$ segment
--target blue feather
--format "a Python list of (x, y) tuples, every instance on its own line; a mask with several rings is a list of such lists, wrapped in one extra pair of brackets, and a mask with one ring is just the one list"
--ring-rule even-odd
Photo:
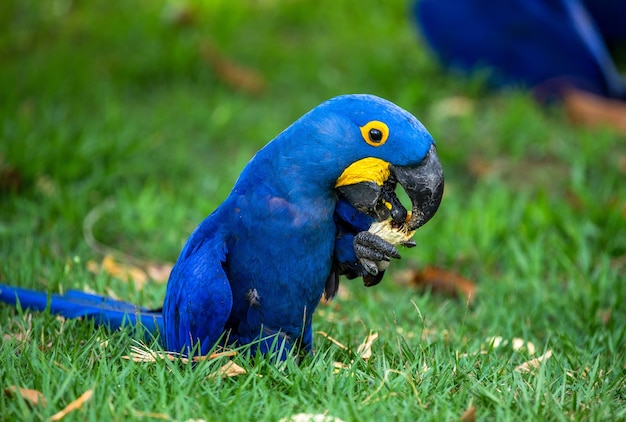
[(128, 326), (136, 326), (140, 323), (145, 331), (152, 335), (156, 335), (163, 331), (163, 323), (161, 311), (152, 311), (132, 304), (107, 297), (74, 290), (67, 291), (64, 295), (53, 294), (0, 284), (0, 301), (31, 310), (44, 311), (49, 309), (50, 313), (69, 318), (77, 318), (82, 317), (94, 319), (96, 325), (105, 325), (112, 329)]

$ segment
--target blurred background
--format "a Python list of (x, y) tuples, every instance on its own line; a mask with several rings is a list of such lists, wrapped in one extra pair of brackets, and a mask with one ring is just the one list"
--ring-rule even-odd
[[(623, 357), (626, 256), (626, 136), (619, 126), (601, 119), (589, 125), (569, 114), (562, 101), (538, 102), (531, 87), (508, 85), (493, 89), (488, 72), (449, 70), (419, 31), (410, 1), (349, 0), (330, 4), (285, 0), (235, 2), (228, 0), (168, 1), (4, 0), (0, 6), (0, 281), (54, 292), (69, 287), (92, 289), (150, 306), (161, 305), (168, 270), (191, 230), (225, 198), (249, 157), (297, 118), (327, 98), (346, 93), (370, 93), (389, 99), (418, 117), (435, 137), (446, 177), (446, 192), (439, 213), (415, 237), (419, 247), (405, 251), (380, 287), (365, 289), (357, 282), (342, 282), (348, 289), (318, 318), (321, 329), (331, 327), (337, 336), (365, 327), (398, 327), (398, 332), (408, 333), (425, 324), (432, 334), (412, 341), (451, 341), (458, 345), (504, 333), (522, 335), (540, 344), (558, 339), (577, 360), (601, 358), (613, 363), (617, 352)], [(411, 301), (416, 301), (429, 323), (419, 318)], [(144, 276), (125, 276), (129, 268), (143, 271)], [(610, 332), (612, 351), (601, 347)], [(597, 350), (590, 357), (575, 350)], [(439, 296), (437, 290), (462, 292)]]

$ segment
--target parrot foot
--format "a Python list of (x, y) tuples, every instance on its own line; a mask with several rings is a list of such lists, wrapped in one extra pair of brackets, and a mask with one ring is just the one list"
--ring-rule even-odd
[(400, 259), (401, 257), (396, 247), (380, 237), (367, 231), (357, 233), (354, 239), (354, 247), (356, 255), (360, 263), (368, 273), (375, 276), (381, 271), (385, 270), (391, 258)]

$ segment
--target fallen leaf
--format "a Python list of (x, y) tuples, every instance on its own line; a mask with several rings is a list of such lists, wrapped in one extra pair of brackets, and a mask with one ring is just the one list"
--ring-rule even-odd
[(199, 43), (199, 52), (202, 57), (213, 69), (219, 78), (225, 83), (234, 89), (257, 95), (262, 93), (265, 89), (266, 83), (265, 79), (257, 72), (243, 66), (224, 56), (212, 41), (207, 39)]
[(344, 422), (342, 419), (332, 416), (325, 414), (318, 414), (301, 413), (285, 417), (280, 419), (279, 422)]
[(481, 343), (481, 350), (477, 352), (457, 354), (458, 358), (463, 358), (472, 356), (488, 354), (490, 349), (495, 349), (507, 346), (511, 343), (511, 347), (514, 351), (527, 350), (528, 354), (532, 356), (536, 351), (536, 347), (532, 342), (524, 340), (520, 338), (515, 338), (510, 342), (506, 339), (500, 336), (494, 336), (492, 337), (487, 337), (485, 343)]
[[(141, 343), (138, 346), (130, 345), (131, 351), (130, 355), (126, 355), (122, 356), (123, 359), (141, 363), (150, 363), (162, 360), (167, 360), (174, 361), (178, 360), (185, 364), (189, 362), (188, 358), (182, 355), (173, 352), (157, 351), (151, 349), (147, 346)], [(209, 355), (199, 356), (194, 356), (192, 360), (196, 362), (224, 357), (230, 357), (234, 356), (238, 353), (233, 350), (228, 350), (221, 352), (216, 352)]]
[[(534, 355), (536, 349), (533, 343), (529, 341), (528, 342), (521, 338), (516, 337), (512, 339), (511, 346), (514, 351), (526, 349), (530, 355)], [(488, 337), (486, 340), (487, 345), (495, 349), (501, 346), (505, 346), (509, 344), (509, 340), (504, 339), (500, 336), (495, 336), (493, 337)]]
[(458, 358), (463, 358), (480, 355), (487, 355), (488, 353), (489, 352), (485, 350), (481, 350), (477, 352), (459, 354), (458, 350), (457, 349), (456, 354)]
[(372, 354), (371, 348), (374, 342), (378, 337), (378, 333), (369, 331), (371, 332), (369, 334), (359, 346), (357, 350), (357, 354), (364, 360), (369, 360)]
[(585, 202), (583, 198), (577, 193), (570, 189), (566, 189), (564, 193), (564, 198), (567, 202), (573, 209), (577, 211), (581, 211), (585, 209)]
[(565, 93), (563, 100), (565, 109), (569, 117), (574, 123), (591, 127), (598, 127), (605, 126), (610, 127), (622, 134), (626, 136), (626, 102), (603, 97), (581, 90), (572, 89)]
[(184, 27), (195, 26), (197, 19), (197, 12), (187, 4), (183, 2), (168, 2), (164, 8), (161, 15), (164, 22), (170, 25), (178, 27)]
[(89, 271), (96, 274), (102, 271), (114, 277), (126, 282), (133, 282), (137, 290), (140, 290), (144, 287), (148, 280), (148, 276), (145, 271), (138, 267), (117, 262), (112, 255), (106, 255), (103, 259), (101, 264), (98, 264), (91, 260), (87, 262), (86, 266)]
[(598, 317), (604, 325), (606, 325), (610, 323), (612, 319), (612, 309), (610, 308), (605, 308), (607, 309), (602, 309), (597, 311), (597, 315)]
[(90, 400), (95, 390), (91, 389), (86, 391), (78, 398), (72, 402), (63, 409), (57, 413), (53, 415), (50, 419), (52, 421), (57, 421), (62, 419), (70, 413), (76, 410), (81, 409), (84, 404), (89, 400)]
[(115, 277), (127, 282), (132, 280), (140, 291), (148, 280), (147, 274), (141, 269), (137, 267), (121, 263), (116, 262), (112, 255), (108, 255), (103, 258), (101, 266), (102, 270)]
[(461, 422), (474, 422), (476, 419), (476, 408), (475, 406), (471, 406), (463, 413), (460, 419)]
[(208, 378), (213, 378), (219, 376), (223, 378), (232, 377), (245, 374), (248, 372), (244, 368), (238, 365), (234, 361), (229, 361), (223, 365), (220, 369), (215, 372), (208, 375)]
[(317, 331), (316, 333), (324, 337), (339, 347), (344, 350), (346, 350), (349, 348), (348, 347), (344, 345), (337, 340), (333, 338), (326, 333), (322, 331)]
[(503, 341), (503, 337), (499, 336), (495, 336), (487, 339), (487, 343), (492, 346), (490, 347), (497, 348), (501, 346), (499, 345), (506, 344), (504, 345), (508, 344), (508, 340), (504, 340)]
[(526, 349), (531, 356), (535, 354), (536, 349), (533, 343), (529, 341), (527, 342), (524, 340), (520, 338), (513, 338), (512, 343), (513, 350), (517, 351), (521, 350)]
[(346, 364), (341, 362), (334, 362), (333, 365), (334, 371), (333, 369), (333, 374), (337, 374), (338, 373), (342, 370), (346, 370), (350, 367)]
[(146, 271), (151, 280), (156, 281), (154, 282), (160, 283), (167, 282), (170, 274), (173, 267), (173, 264), (148, 263), (147, 268), (146, 266)]
[(122, 359), (129, 360), (136, 362), (143, 363), (156, 362), (162, 360), (174, 360), (177, 358), (172, 354), (163, 352), (159, 352), (153, 351), (147, 348), (143, 348), (135, 346), (130, 346), (131, 350), (130, 355), (126, 355), (122, 356)]
[(395, 279), (403, 283), (407, 283), (422, 289), (430, 289), (435, 293), (455, 296), (460, 292), (464, 295), (467, 303), (471, 305), (475, 299), (476, 287), (475, 283), (451, 271), (432, 266), (427, 266), (422, 269), (411, 269), (397, 275)]
[(3, 335), (3, 339), (7, 341), (14, 340), (18, 342), (23, 343), (29, 341), (31, 337), (32, 333), (32, 316), (33, 314), (29, 312), (25, 314), (21, 319), (22, 323), (16, 323), (15, 324), (16, 320), (11, 321), (9, 327), (11, 330), (15, 326), (17, 331)]
[(467, 159), (467, 163), (469, 174), (478, 178), (484, 178), (494, 173), (498, 170), (498, 162), (495, 160), (489, 160), (483, 157), (470, 157)]
[(145, 285), (149, 279), (155, 282), (160, 283), (166, 282), (173, 267), (171, 263), (161, 263), (151, 262), (143, 263), (144, 270), (139, 266), (118, 262), (112, 254), (107, 254), (100, 264), (92, 260), (87, 261), (86, 268), (92, 273), (97, 274), (101, 272), (105, 272), (111, 276), (127, 282), (133, 282), (137, 290), (141, 290)]
[(93, 260), (89, 260), (86, 264), (86, 267), (88, 271), (94, 274), (96, 274), (100, 272), (100, 266), (97, 262)]
[(515, 371), (525, 373), (530, 372), (535, 369), (539, 367), (542, 361), (549, 359), (552, 355), (552, 351), (549, 350), (541, 356), (530, 360), (519, 365), (515, 369)]
[(23, 343), (29, 340), (30, 334), (31, 333), (19, 332), (17, 333), (5, 334), (3, 335), (3, 339), (4, 341), (8, 341), (15, 340), (16, 342)]
[(13, 385), (4, 389), (4, 392), (7, 397), (14, 397), (19, 396), (23, 398), (26, 402), (34, 406), (39, 406), (46, 407), (46, 400), (42, 393), (36, 390), (23, 388)]
[(0, 155), (0, 193), (15, 193), (19, 192), (22, 186), (22, 176), (20, 172), (12, 166), (5, 162), (2, 155)]
[(169, 415), (164, 413), (150, 412), (145, 412), (132, 409), (133, 415), (143, 419), (145, 418), (154, 419), (172, 420), (172, 417)]

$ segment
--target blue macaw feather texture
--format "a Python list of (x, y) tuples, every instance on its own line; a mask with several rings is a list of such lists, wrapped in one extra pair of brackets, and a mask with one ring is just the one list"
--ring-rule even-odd
[[(162, 318), (135, 306), (85, 294), (72, 298), (52, 295), (48, 304), (48, 295), (0, 285), (2, 301), (14, 302), (16, 295), (23, 307), (49, 310), (67, 316), (92, 315), (114, 327), (119, 326), (125, 314), (130, 322), (137, 322), (132, 316), (144, 313), (153, 323), (147, 325), (151, 331), (159, 330), (168, 351), (205, 354), (217, 344), (227, 345), (256, 344), (256, 349), (263, 353), (280, 348), (285, 353), (295, 346), (307, 352), (312, 350), (312, 315), (329, 281), (341, 274), (353, 277), (366, 274), (358, 263), (353, 244), (355, 234), (368, 228), (374, 219), (338, 197), (335, 186), (342, 172), (353, 163), (373, 156), (396, 166), (419, 166), (433, 148), (433, 139), (421, 123), (412, 115), (388, 101), (369, 95), (345, 95), (327, 101), (300, 118), (257, 153), (243, 170), (229, 195), (217, 209), (202, 221), (190, 236), (171, 273), (162, 310)], [(360, 127), (373, 120), (385, 122), (389, 129), (389, 137), (382, 146), (365, 142)]]
[[(622, 37), (621, 42), (626, 41), (626, 32), (623, 22), (626, 15), (626, 2), (609, 0), (506, 0), (493, 2), (488, 0), (415, 0), (414, 14), (424, 38), (445, 65), (466, 71), (472, 71), (483, 68), (491, 69), (490, 81), (497, 85), (517, 84), (540, 89), (538, 95), (548, 98), (560, 95), (562, 90), (573, 87), (609, 97), (623, 98), (626, 90), (605, 43), (607, 37)], [(622, 28), (620, 35), (616, 28), (618, 19)]]
[(61, 314), (65, 317), (70, 318), (86, 317), (93, 318), (96, 323), (116, 327), (142, 325), (144, 330), (151, 336), (163, 332), (163, 324), (161, 312), (157, 312), (125, 302), (107, 297), (75, 290), (69, 290), (63, 295), (53, 294), (0, 284), (0, 301), (25, 308), (40, 311), (50, 310), (54, 313)]

